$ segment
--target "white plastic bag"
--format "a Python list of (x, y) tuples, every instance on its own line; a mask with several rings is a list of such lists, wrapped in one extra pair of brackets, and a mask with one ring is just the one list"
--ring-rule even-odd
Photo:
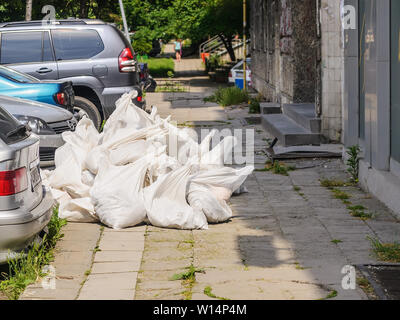
[(146, 211), (143, 198), (143, 187), (146, 173), (148, 159), (144, 157), (132, 164), (124, 166), (114, 166), (109, 163), (107, 158), (103, 157), (100, 161), (100, 167), (93, 186), (90, 193), (96, 214), (102, 223), (115, 229), (121, 229), (134, 226), (143, 222), (146, 216)]
[(144, 196), (147, 213), (148, 218), (152, 225), (160, 227), (192, 230), (195, 229), (208, 229), (207, 220), (203, 212), (189, 206), (186, 200), (186, 192), (187, 184), (190, 173), (190, 166), (188, 165), (171, 172), (158, 178), (158, 180), (150, 186), (144, 189)]

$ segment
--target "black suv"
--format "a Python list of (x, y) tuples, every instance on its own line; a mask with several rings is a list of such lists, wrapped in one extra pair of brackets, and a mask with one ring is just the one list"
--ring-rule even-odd
[(84, 19), (68, 19), (64, 20), (57, 20), (49, 24), (38, 21), (0, 23), (0, 63), (19, 71), (27, 73), (42, 80), (63, 80), (72, 82), (75, 95), (75, 111), (88, 116), (99, 129), (103, 119), (107, 119), (114, 110), (116, 100), (124, 93), (135, 89), (140, 93), (133, 103), (141, 108), (145, 108), (145, 104), (139, 84), (139, 78), (135, 56), (131, 45), (122, 32), (115, 27), (100, 20)]

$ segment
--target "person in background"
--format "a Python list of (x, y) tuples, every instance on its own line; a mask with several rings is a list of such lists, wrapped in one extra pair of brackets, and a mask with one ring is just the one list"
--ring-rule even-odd
[(181, 61), (182, 49), (182, 43), (181, 39), (178, 39), (178, 40), (174, 42), (175, 47), (176, 59), (179, 63)]

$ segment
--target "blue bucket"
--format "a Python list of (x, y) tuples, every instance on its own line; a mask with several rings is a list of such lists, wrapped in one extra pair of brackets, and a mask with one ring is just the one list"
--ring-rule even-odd
[(239, 89), (243, 89), (243, 81), (244, 83), (243, 79), (237, 78), (236, 80), (235, 78), (235, 83), (236, 87), (241, 88)]

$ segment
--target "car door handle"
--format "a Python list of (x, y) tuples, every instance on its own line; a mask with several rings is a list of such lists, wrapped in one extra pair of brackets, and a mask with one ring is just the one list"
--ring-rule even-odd
[(44, 67), (36, 71), (37, 73), (42, 74), (51, 72), (54, 70)]

